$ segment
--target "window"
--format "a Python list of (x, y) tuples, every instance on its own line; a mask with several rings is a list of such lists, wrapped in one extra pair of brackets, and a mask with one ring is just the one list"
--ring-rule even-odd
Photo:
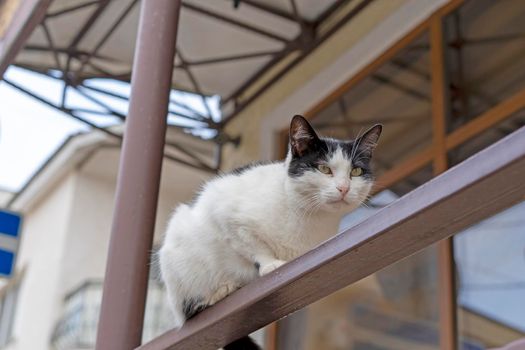
[[(89, 280), (66, 296), (62, 316), (55, 328), (51, 342), (54, 349), (89, 348), (94, 347), (95, 343), (102, 296), (102, 281), (98, 280)], [(145, 319), (143, 334), (144, 341), (147, 341), (167, 330), (170, 328), (170, 319), (171, 315), (170, 310), (166, 307), (164, 291), (162, 287), (157, 281), (150, 279), (148, 299), (146, 304)]]
[(459, 317), (459, 329), (461, 337), (489, 348), (502, 346), (516, 340), (525, 338), (525, 305), (523, 301), (525, 297), (525, 201), (475, 225), (455, 236), (454, 240), (455, 248), (455, 257), (458, 274), (458, 290), (457, 301)]

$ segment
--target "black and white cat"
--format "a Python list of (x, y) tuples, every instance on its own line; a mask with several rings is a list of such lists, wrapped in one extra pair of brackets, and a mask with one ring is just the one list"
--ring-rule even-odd
[(381, 125), (375, 125), (354, 141), (343, 141), (319, 137), (303, 117), (297, 115), (291, 120), (290, 133), (290, 149), (285, 161), (241, 168), (231, 173), (220, 176), (208, 182), (194, 203), (179, 205), (171, 217), (160, 253), (161, 276), (166, 285), (170, 304), (175, 316), (174, 327), (181, 327), (187, 318), (204, 308), (214, 304), (234, 291), (260, 276), (267, 274), (289, 261), (304, 253), (335, 234), (342, 216), (359, 206), (366, 200), (373, 185), (370, 161), (382, 129)]

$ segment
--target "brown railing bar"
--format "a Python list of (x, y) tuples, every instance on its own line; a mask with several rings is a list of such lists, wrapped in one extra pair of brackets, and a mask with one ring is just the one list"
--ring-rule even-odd
[(96, 350), (129, 350), (141, 345), (145, 304), (147, 291), (150, 256), (153, 238), (166, 129), (169, 98), (172, 80), (172, 68), (175, 52), (177, 28), (180, 9), (180, 1), (168, 0), (142, 1), (132, 77), (132, 85), (129, 108), (123, 142), (116, 194), (116, 201), (112, 227), (96, 346)]
[(426, 183), (378, 212), (361, 223), (345, 231), (304, 255), (241, 289), (212, 307), (195, 316), (179, 331), (169, 331), (137, 349), (142, 350), (172, 350), (215, 349), (291, 313), (414, 253), (454, 234), (463, 229), (524, 199), (525, 193), (525, 184), (522, 180), (525, 173), (525, 131), (524, 127)]

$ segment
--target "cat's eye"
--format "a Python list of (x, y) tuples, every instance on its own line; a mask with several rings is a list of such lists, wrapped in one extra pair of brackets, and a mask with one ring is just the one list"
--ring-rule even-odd
[(353, 177), (357, 177), (362, 175), (363, 173), (363, 169), (359, 167), (358, 167), (351, 169), (351, 176)]
[(332, 172), (330, 168), (331, 167), (329, 167), (325, 165), (321, 164), (317, 166), (318, 170), (324, 174), (328, 175), (332, 174)]

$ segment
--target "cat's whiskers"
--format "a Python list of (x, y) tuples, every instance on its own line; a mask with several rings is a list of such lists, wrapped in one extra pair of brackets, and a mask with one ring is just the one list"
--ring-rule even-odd
[(316, 210), (320, 207), (321, 203), (319, 194), (316, 193), (313, 197), (313, 199), (310, 203), (309, 207), (308, 208), (305, 212), (305, 214), (303, 217), (304, 220), (308, 220)]
[(305, 219), (310, 217), (314, 210), (319, 207), (321, 203), (320, 199), (320, 195), (318, 193), (314, 193), (310, 195), (303, 198), (298, 204), (295, 209), (295, 213), (299, 215), (299, 221), (304, 221)]

